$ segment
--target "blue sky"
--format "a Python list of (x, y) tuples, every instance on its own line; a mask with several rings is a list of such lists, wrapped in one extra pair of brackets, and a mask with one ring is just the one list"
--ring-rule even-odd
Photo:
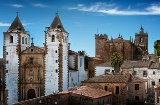
[(160, 39), (160, 0), (100, 0), (42, 0), (1, 0), (0, 7), (1, 14), (0, 15), (0, 57), (3, 57), (3, 32), (7, 31), (10, 25), (13, 21), (16, 16), (16, 12), (19, 12), (19, 17), (24, 26), (25, 30), (29, 32), (31, 37), (35, 37), (34, 42), (36, 46), (43, 46), (44, 40), (44, 35), (45, 27), (49, 27), (53, 20), (57, 11), (59, 15), (63, 25), (66, 31), (69, 32), (69, 41), (71, 44), (71, 50), (77, 51), (80, 50), (85, 50), (89, 56), (95, 56), (95, 34), (107, 34), (110, 40), (111, 36), (116, 39), (120, 33), (124, 37), (122, 38), (129, 40), (130, 36), (135, 39), (135, 33), (138, 33), (141, 26), (143, 27), (145, 32), (148, 32), (149, 38), (149, 53), (154, 53), (153, 45), (154, 41)]

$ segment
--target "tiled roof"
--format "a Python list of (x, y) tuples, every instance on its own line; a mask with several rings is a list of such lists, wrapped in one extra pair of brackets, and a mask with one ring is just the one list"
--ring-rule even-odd
[(82, 86), (78, 87), (76, 88), (78, 89), (72, 90), (72, 94), (73, 93), (85, 96), (93, 98), (98, 98), (110, 95), (112, 94), (112, 92), (104, 91), (106, 90), (97, 89), (86, 86)]
[(160, 63), (154, 62), (152, 62), (151, 66), (148, 68), (153, 69), (160, 69)]
[(16, 17), (9, 28), (8, 31), (16, 30), (19, 29), (23, 32), (25, 32), (25, 30), (18, 16), (16, 16)]
[(140, 67), (148, 67), (148, 69), (151, 63), (151, 61), (124, 61), (124, 62), (121, 67), (122, 68), (127, 68)]
[(108, 74), (104, 75), (96, 76), (87, 80), (83, 81), (85, 84), (85, 82), (90, 83), (126, 83), (132, 81), (138, 82), (142, 82), (145, 80), (140, 78), (139, 78), (127, 73), (125, 74)]
[(62, 32), (66, 32), (64, 28), (58, 15), (58, 13), (56, 13), (56, 15), (52, 23), (51, 22), (50, 28), (55, 29), (53, 28), (58, 28), (62, 30)]
[(107, 62), (103, 63), (96, 66), (101, 66), (112, 67), (111, 64), (111, 62)]

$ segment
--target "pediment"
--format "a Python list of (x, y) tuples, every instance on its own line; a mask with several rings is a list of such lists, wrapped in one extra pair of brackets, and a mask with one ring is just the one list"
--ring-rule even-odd
[(32, 46), (29, 47), (25, 50), (21, 52), (24, 53), (28, 54), (30, 53), (35, 54), (33, 53), (37, 54), (41, 54), (45, 53), (45, 51), (44, 47)]

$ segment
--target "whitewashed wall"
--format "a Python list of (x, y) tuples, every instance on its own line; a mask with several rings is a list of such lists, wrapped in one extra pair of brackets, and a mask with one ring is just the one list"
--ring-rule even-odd
[[(45, 69), (45, 95), (47, 95), (51, 94), (56, 91), (57, 93), (58, 89), (58, 72), (56, 72), (56, 69), (58, 69), (58, 61), (56, 64), (56, 60), (58, 60), (58, 49), (59, 43), (57, 38), (56, 37), (55, 35), (55, 41), (53, 42), (51, 42), (51, 35), (56, 34), (56, 32), (50, 31), (47, 32), (50, 34), (46, 34), (46, 45), (48, 46), (48, 50), (46, 55), (45, 56), (45, 66), (46, 64)], [(56, 52), (57, 50), (57, 54)]]
[[(80, 86), (82, 84), (81, 81), (88, 79), (88, 71), (85, 71), (84, 67), (85, 65), (85, 60), (84, 56), (78, 56), (78, 76), (79, 80), (78, 78), (78, 84), (76, 85)], [(81, 63), (81, 64), (80, 66), (80, 61)], [(81, 61), (79, 60), (83, 60)]]
[(69, 90), (71, 88), (75, 88), (73, 87), (77, 86), (78, 81), (78, 77), (77, 79), (78, 75), (77, 71), (70, 71), (69, 74)]
[[(6, 51), (8, 54), (6, 56), (6, 72), (7, 70), (6, 77), (6, 90), (8, 90), (7, 103), (9, 105), (18, 101), (18, 74), (19, 60), (18, 62), (19, 57), (16, 53), (16, 47), (18, 43), (18, 35), (15, 33), (12, 33), (5, 35), (6, 36), (4, 40), (5, 40), (4, 45), (5, 47), (6, 45)], [(14, 36), (13, 37), (13, 43), (10, 43), (10, 35)]]
[(111, 72), (113, 72), (111, 71), (115, 69), (111, 67), (100, 66), (96, 66), (95, 69), (95, 76), (99, 76), (100, 75), (105, 74), (105, 71), (108, 70)]
[(63, 41), (63, 77), (62, 75), (63, 79), (63, 91), (69, 90), (68, 89), (68, 41), (67, 37), (69, 35), (67, 33), (63, 33), (64, 36)]
[(74, 69), (75, 65), (74, 63), (75, 61), (75, 55), (69, 55), (68, 61), (69, 59), (69, 66), (68, 64), (69, 68)]

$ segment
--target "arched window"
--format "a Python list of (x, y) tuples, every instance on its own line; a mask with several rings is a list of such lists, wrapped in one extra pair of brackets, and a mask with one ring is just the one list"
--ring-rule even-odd
[(13, 37), (14, 36), (10, 35), (10, 43), (13, 43)]
[(27, 38), (25, 38), (25, 44), (27, 44)]
[(56, 36), (52, 35), (51, 40), (51, 42), (54, 42), (55, 41), (55, 37)]
[(141, 36), (140, 41), (141, 42), (143, 42), (143, 38)]
[(22, 37), (22, 44), (24, 44), (24, 37)]

